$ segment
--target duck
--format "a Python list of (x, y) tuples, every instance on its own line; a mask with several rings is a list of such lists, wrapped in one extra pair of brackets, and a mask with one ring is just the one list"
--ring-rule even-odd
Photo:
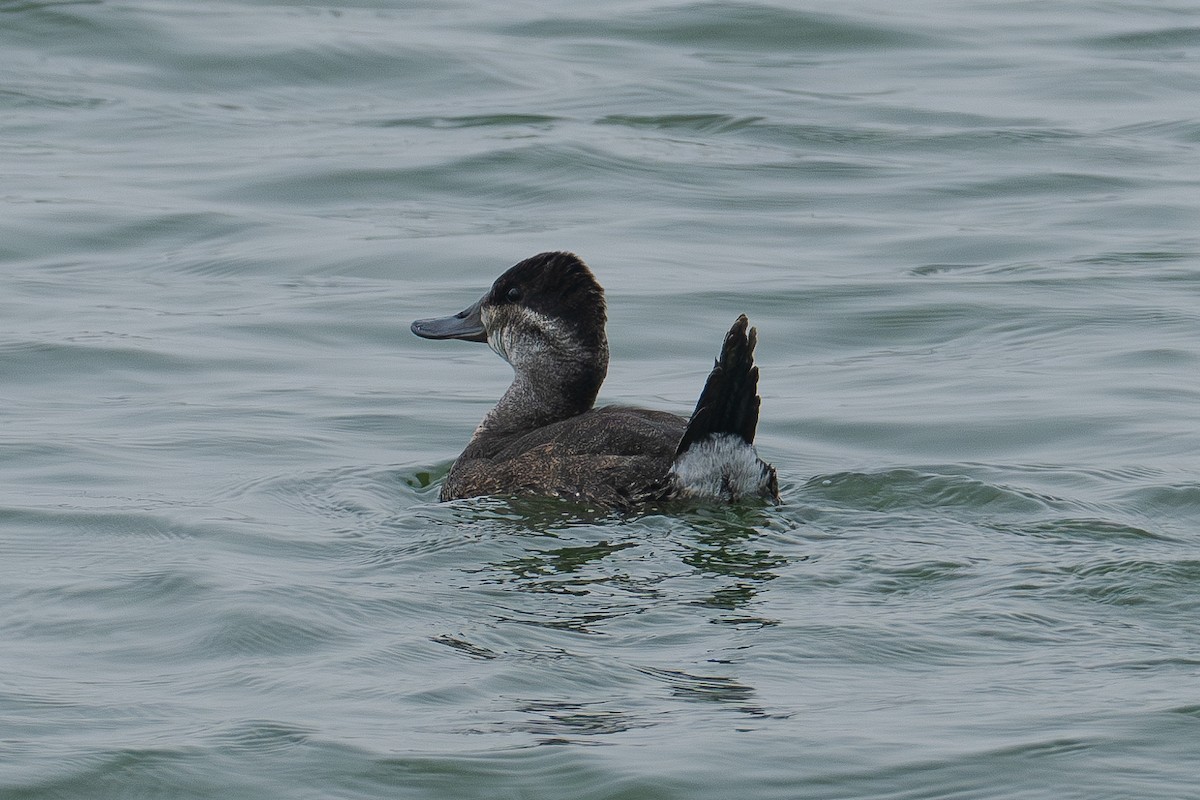
[(576, 254), (557, 250), (522, 260), (501, 274), (478, 301), (454, 315), (413, 321), (410, 331), (425, 339), (485, 343), (514, 368), (513, 382), (479, 424), (461, 454), (454, 461), (440, 489), (441, 501), (490, 496), (537, 496), (562, 498), (592, 507), (622, 509), (674, 501), (729, 504), (758, 501), (780, 504), (777, 471), (759, 457), (753, 443), (761, 405), (754, 354), (758, 335), (743, 313), (732, 325), (690, 416), (623, 405), (594, 406), (608, 368), (607, 311), (604, 291), (590, 269)]

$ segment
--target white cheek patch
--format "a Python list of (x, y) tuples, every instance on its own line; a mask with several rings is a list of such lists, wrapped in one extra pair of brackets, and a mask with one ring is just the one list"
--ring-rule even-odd
[(495, 352), (516, 368), (545, 361), (549, 355), (556, 360), (566, 357), (575, 357), (582, 354), (582, 350), (574, 340), (573, 333), (559, 320), (524, 307), (510, 306), (499, 311), (486, 307), (481, 310), (481, 319), (487, 332), (488, 344)]
[(481, 318), (487, 337), (487, 342), (490, 348), (506, 361), (511, 364), (508, 354), (507, 342), (510, 326), (504, 318), (504, 313), (496, 314), (491, 307), (485, 306), (481, 309)]
[(509, 361), (505, 348), (505, 344), (502, 337), (502, 331), (498, 330), (492, 330), (487, 333), (487, 341), (490, 348), (506, 361)]

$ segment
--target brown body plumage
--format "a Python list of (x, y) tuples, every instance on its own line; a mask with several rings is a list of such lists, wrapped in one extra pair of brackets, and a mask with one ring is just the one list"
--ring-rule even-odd
[(690, 419), (666, 412), (620, 406), (592, 407), (607, 370), (606, 312), (603, 291), (585, 264), (571, 253), (545, 253), (519, 263), (503, 274), (479, 302), (455, 316), (413, 322), (413, 332), (426, 338), (485, 341), (514, 367), (514, 382), (480, 424), (450, 471), (440, 492), (443, 500), (489, 495), (531, 495), (564, 497), (594, 506), (618, 508), (654, 501), (687, 498), (735, 501), (757, 497), (779, 502), (775, 469), (758, 458), (752, 445), (759, 414), (758, 371), (752, 360), (756, 336), (743, 315), (733, 325)]

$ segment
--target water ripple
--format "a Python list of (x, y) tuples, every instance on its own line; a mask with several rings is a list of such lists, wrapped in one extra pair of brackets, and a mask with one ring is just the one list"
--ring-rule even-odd
[[(1196, 415), (1200, 287), (1193, 26), (1183, 4), (863, 2), (822, 11), (756, 1), (562, 5), (365, 1), (324, 8), (250, 0), (82, 2), (0, 1), (0, 157), (6, 166), (0, 201), (0, 792), (5, 798), (396, 797), (902, 798), (1179, 797), (1194, 793), (1200, 444)], [(408, 320), (463, 308), (516, 259), (557, 247), (584, 253), (606, 287), (613, 358), (603, 401), (690, 409), (728, 321), (744, 310), (758, 326), (763, 410), (757, 445), (782, 473), (782, 507), (590, 512), (547, 500), (436, 500), (447, 469), (511, 374), (485, 347), (411, 337)]]
[(776, 6), (748, 3), (694, 3), (681, 6), (657, 9), (617, 20), (607, 18), (546, 19), (512, 24), (509, 33), (527, 37), (581, 38), (594, 40), (602, 37), (716, 49), (750, 49), (757, 52), (829, 50), (840, 51), (863, 49), (904, 48), (927, 46), (938, 39), (916, 29), (865, 23), (847, 16), (790, 10)]

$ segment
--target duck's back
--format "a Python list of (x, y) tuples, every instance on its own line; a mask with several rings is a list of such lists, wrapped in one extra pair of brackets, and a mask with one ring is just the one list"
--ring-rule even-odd
[(669, 471), (688, 420), (667, 412), (608, 405), (524, 433), (502, 436), (479, 435), (453, 465), (441, 491), (442, 500), (488, 495), (555, 495), (608, 507), (621, 507), (653, 499), (667, 491)]

